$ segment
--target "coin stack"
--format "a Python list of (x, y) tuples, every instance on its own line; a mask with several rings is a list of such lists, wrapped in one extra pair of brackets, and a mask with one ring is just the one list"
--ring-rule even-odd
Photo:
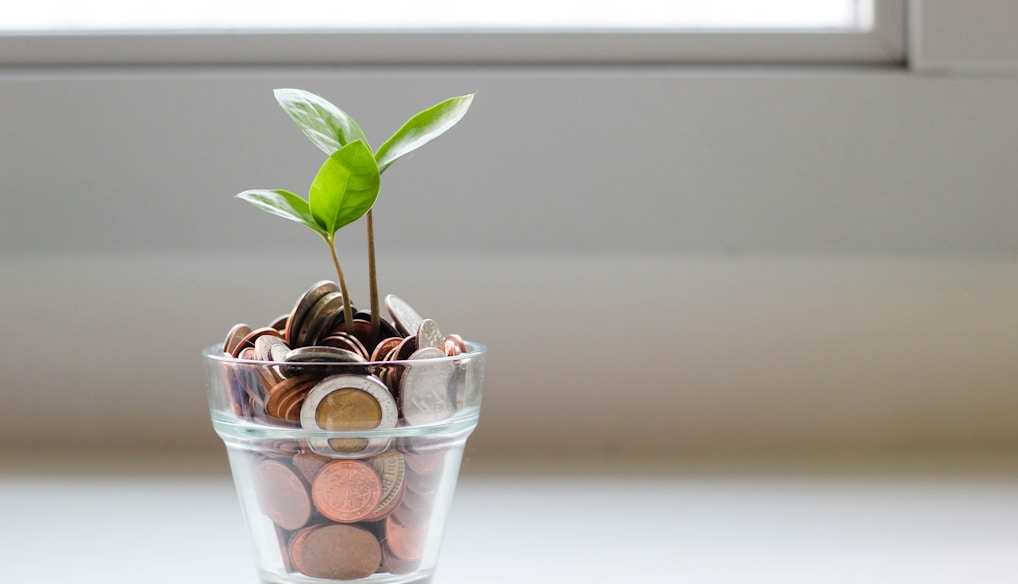
[(368, 458), (356, 460), (330, 458), (308, 450), (300, 450), (291, 456), (283, 448), (252, 460), (253, 484), (261, 510), (275, 524), (284, 568), (317, 578), (348, 580), (366, 577), (376, 572), (403, 574), (416, 570), (426, 548), (431, 510), (443, 476), (445, 449), (440, 447), (417, 453), (404, 444)]
[[(291, 312), (260, 329), (237, 323), (229, 332), (224, 343), (224, 353), (242, 360), (274, 363), (267, 367), (238, 369), (231, 383), (234, 413), (239, 417), (275, 424), (298, 424), (305, 429), (342, 430), (387, 429), (399, 424), (416, 425), (437, 423), (454, 415), (462, 382), (455, 360), (426, 361), (467, 352), (467, 345), (458, 334), (443, 335), (435, 321), (422, 317), (402, 299), (390, 294), (384, 301), (393, 320), (379, 319), (379, 331), (373, 335), (370, 313), (356, 312), (348, 326), (344, 318), (342, 293), (334, 282), (322, 281), (312, 286), (298, 300)], [(388, 362), (409, 362), (404, 366), (376, 365)]]
[(382, 319), (373, 333), (370, 313), (356, 312), (349, 324), (344, 317), (342, 293), (336, 283), (325, 281), (314, 284), (299, 298), (291, 311), (261, 329), (238, 323), (229, 331), (222, 351), (240, 362), (230, 372), (231, 405), (236, 416), (273, 425), (315, 430), (310, 439), (270, 441), (261, 452), (246, 458), (260, 510), (275, 524), (284, 568), (312, 577), (349, 580), (381, 572), (404, 575), (417, 569), (426, 547), (430, 513), (443, 476), (446, 446), (415, 435), (398, 439), (359, 432), (438, 423), (453, 416), (464, 400), (466, 370), (455, 357), (469, 350), (459, 335), (443, 335), (435, 321), (422, 317), (400, 298), (390, 295), (384, 300), (392, 321)]

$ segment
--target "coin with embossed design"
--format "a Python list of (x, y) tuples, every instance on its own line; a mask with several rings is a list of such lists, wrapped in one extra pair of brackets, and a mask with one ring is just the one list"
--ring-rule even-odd
[(381, 480), (372, 467), (363, 462), (354, 460), (337, 460), (326, 465), (319, 471), (312, 485), (311, 494), (316, 507), (326, 517), (336, 522), (349, 523), (361, 521), (375, 510), (382, 497), (382, 485)]
[(400, 391), (400, 403), (404, 419), (411, 425), (424, 425), (439, 422), (455, 414), (455, 389), (450, 382), (454, 379), (455, 369), (453, 363), (447, 360), (429, 362), (430, 359), (440, 359), (446, 355), (441, 349), (430, 347), (417, 350), (408, 360), (420, 362), (409, 363), (403, 372), (399, 383)]

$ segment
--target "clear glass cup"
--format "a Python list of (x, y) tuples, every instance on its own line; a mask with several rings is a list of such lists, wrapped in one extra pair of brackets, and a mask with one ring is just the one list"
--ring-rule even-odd
[(284, 365), (278, 362), (242, 360), (225, 355), (220, 344), (203, 351), (207, 374), (207, 389), (213, 426), (225, 443), (242, 510), (253, 541), (258, 573), (263, 583), (287, 584), (344, 581), (383, 583), (430, 582), (435, 571), (444, 524), (454, 492), (465, 442), (478, 422), (486, 347), (468, 342), (466, 352), (450, 357), (367, 363), (305, 363)]

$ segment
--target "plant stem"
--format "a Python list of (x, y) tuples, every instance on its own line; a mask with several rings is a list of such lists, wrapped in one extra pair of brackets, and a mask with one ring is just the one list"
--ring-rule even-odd
[(372, 342), (378, 342), (380, 331), (380, 313), (378, 289), (374, 238), (373, 217), (373, 210), (369, 209), (367, 213), (367, 229), (368, 251), (369, 275), (371, 319), (371, 338)]
[(345, 280), (336, 249), (334, 237), (329, 237), (327, 239), (338, 278), (343, 301), (344, 319), (345, 327), (347, 333), (352, 334), (354, 329), (352, 324), (353, 318), (352, 308)]

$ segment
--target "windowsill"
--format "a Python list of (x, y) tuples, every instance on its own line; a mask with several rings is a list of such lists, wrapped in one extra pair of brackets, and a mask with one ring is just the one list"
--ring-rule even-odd
[[(685, 581), (708, 582), (1006, 582), (1018, 571), (1018, 531), (1018, 465), (1011, 458), (918, 461), (903, 459), (855, 464), (794, 465), (729, 463), (681, 465), (661, 460), (623, 465), (606, 461), (573, 462), (467, 461), (446, 533), (437, 582), (449, 584), (483, 581), (487, 583)], [(0, 459), (0, 539), (5, 577), (18, 582), (135, 582), (142, 576), (147, 584), (194, 582), (247, 583), (255, 580), (250, 551), (223, 455), (222, 461), (59, 459), (31, 462)]]

